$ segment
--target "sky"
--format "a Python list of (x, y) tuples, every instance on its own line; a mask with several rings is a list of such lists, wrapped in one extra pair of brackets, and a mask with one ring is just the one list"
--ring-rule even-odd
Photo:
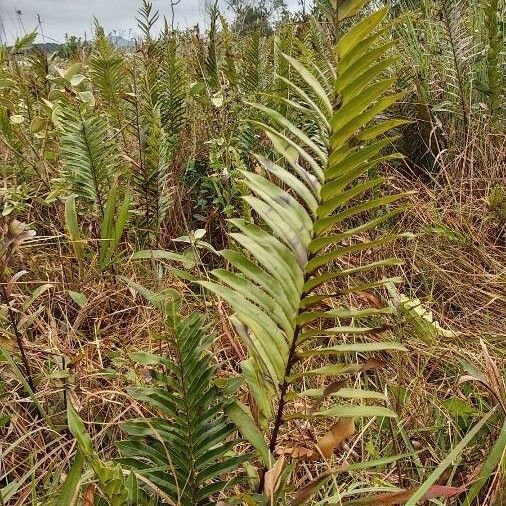
[[(15, 37), (37, 27), (39, 15), (42, 26), (42, 34), (40, 28), (37, 42), (63, 42), (66, 33), (89, 38), (93, 35), (93, 15), (97, 18), (107, 34), (113, 31), (127, 39), (136, 35), (136, 12), (142, 0), (0, 0), (0, 42), (12, 43)], [(175, 8), (175, 25), (181, 28), (192, 26), (198, 23), (204, 23), (205, 17), (205, 0), (181, 0)], [(153, 6), (170, 20), (170, 0), (152, 0)], [(293, 6), (297, 5), (297, 0), (288, 0), (286, 5)]]

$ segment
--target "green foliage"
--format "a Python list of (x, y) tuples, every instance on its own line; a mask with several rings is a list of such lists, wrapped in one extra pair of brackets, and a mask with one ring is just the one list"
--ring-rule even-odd
[(124, 90), (125, 78), (123, 57), (121, 55), (106, 38), (102, 26), (101, 28), (96, 21), (95, 29), (96, 33), (94, 47), (89, 59), (90, 71), (90, 75), (93, 85), (98, 91), (106, 106), (115, 109), (115, 115), (119, 114), (119, 99), (120, 95)]
[(485, 18), (485, 22), (488, 38), (487, 65), (488, 95), (488, 101), (490, 110), (493, 117), (497, 117), (501, 107), (501, 97), (503, 94), (503, 84), (501, 81), (501, 74), (500, 59), (504, 46), (504, 39), (499, 30), (499, 19), (500, 11), (499, 0), (483, 0), (483, 7)]
[[(314, 66), (307, 68), (289, 55), (282, 54), (303, 85), (304, 90), (286, 79), (294, 93), (293, 103), (318, 134), (310, 137), (276, 110), (260, 105), (250, 104), (262, 113), (269, 123), (254, 121), (271, 141), (275, 154), (274, 160), (255, 155), (263, 173), (243, 172), (245, 183), (253, 193), (243, 198), (258, 217), (258, 224), (241, 219), (229, 220), (238, 231), (228, 234), (238, 247), (220, 252), (236, 271), (218, 269), (211, 272), (220, 283), (203, 280), (201, 284), (226, 301), (235, 311), (232, 321), (249, 354), (249, 359), (242, 363), (243, 372), (257, 407), (266, 422), (274, 421), (269, 437), (269, 448), (273, 453), (277, 447), (280, 427), (285, 420), (297, 418), (395, 416), (388, 408), (373, 406), (338, 404), (310, 414), (297, 411), (288, 414), (290, 399), (306, 395), (300, 380), (346, 371), (344, 364), (333, 361), (351, 352), (364, 353), (383, 350), (404, 350), (400, 344), (391, 342), (345, 344), (355, 337), (381, 333), (381, 327), (367, 322), (389, 313), (389, 309), (343, 307), (345, 295), (384, 285), (394, 280), (370, 278), (365, 283), (361, 276), (382, 267), (399, 265), (398, 259), (390, 258), (350, 268), (342, 267), (341, 260), (353, 253), (368, 251), (392, 242), (402, 236), (381, 232), (380, 224), (402, 211), (403, 207), (396, 206), (381, 212), (383, 207), (398, 202), (404, 195), (375, 196), (370, 191), (383, 183), (383, 178), (368, 179), (367, 175), (383, 160), (398, 156), (380, 154), (395, 138), (383, 135), (399, 123), (375, 119), (404, 94), (388, 92), (394, 82), (384, 74), (392, 60), (388, 55), (392, 42), (378, 44), (387, 24), (383, 22), (387, 9), (381, 9), (363, 19), (342, 37), (337, 45), (338, 61), (329, 75)], [(308, 359), (320, 355), (334, 365), (315, 368)], [(324, 312), (318, 307), (331, 299), (335, 308)], [(324, 285), (333, 282), (334, 289), (320, 290)], [(358, 243), (352, 239), (360, 234), (362, 238)], [(362, 398), (358, 390), (354, 398)]]
[(174, 352), (173, 358), (143, 353), (131, 353), (130, 358), (138, 364), (150, 368), (153, 384), (149, 386), (136, 387), (129, 390), (131, 396), (159, 413), (151, 418), (132, 420), (121, 426), (130, 438), (118, 443), (123, 456), (120, 462), (156, 486), (176, 503), (184, 506), (209, 505), (211, 496), (233, 485), (237, 480), (222, 477), (236, 469), (242, 458), (233, 455), (232, 449), (237, 442), (228, 439), (235, 429), (223, 416), (224, 395), (214, 383), (215, 370), (208, 349), (211, 341), (203, 325), (202, 317), (196, 314), (181, 320), (173, 306), (165, 308), (166, 323), (174, 334), (163, 339), (169, 341)]
[(158, 234), (170, 204), (170, 189), (168, 185), (168, 171), (185, 118), (185, 105), (186, 94), (184, 88), (185, 81), (182, 61), (178, 51), (178, 45), (176, 39), (166, 39), (158, 50), (154, 60), (151, 56), (143, 57), (137, 64), (137, 68), (140, 72), (140, 78), (134, 103), (135, 107), (133, 114), (134, 133), (137, 138), (138, 150), (137, 160), (133, 162), (132, 180), (137, 196), (137, 212), (140, 216), (139, 225), (142, 242), (153, 243)]
[(66, 59), (74, 59), (78, 58), (81, 52), (88, 52), (90, 48), (90, 45), (79, 37), (66, 33), (64, 43), (59, 46), (56, 53), (58, 57)]
[(233, 30), (243, 35), (252, 30), (259, 30), (264, 34), (268, 34), (272, 32), (273, 26), (273, 20), (277, 16), (283, 16), (286, 12), (286, 6), (284, 0), (260, 0), (253, 2), (245, 0), (227, 0), (227, 4), (234, 14), (234, 18), (232, 26)]
[(30, 50), (37, 36), (37, 31), (33, 31), (28, 33), (20, 37), (16, 38), (16, 39), (11, 49), (11, 54), (15, 54), (24, 52)]
[(180, 53), (181, 49), (176, 38), (169, 38), (164, 43), (161, 49), (161, 63), (157, 80), (157, 104), (160, 111), (162, 126), (168, 137), (169, 142), (172, 144), (171, 148), (174, 149), (174, 144), (178, 141), (179, 135), (183, 129), (186, 117), (186, 106), (187, 84), (184, 61)]
[(153, 11), (153, 4), (147, 0), (142, 0), (142, 6), (139, 8), (138, 13), (139, 17), (136, 18), (138, 25), (142, 32), (146, 41), (149, 42), (152, 40), (152, 36), (151, 31), (159, 19), (159, 11)]
[[(128, 486), (120, 466), (116, 464), (104, 462), (99, 458), (94, 449), (92, 441), (84, 426), (83, 421), (69, 402), (67, 409), (68, 428), (76, 440), (79, 450), (76, 458), (78, 467), (81, 457), (85, 460), (93, 470), (97, 478), (100, 490), (106, 499), (109, 506), (124, 506), (133, 504), (131, 500), (135, 494), (135, 490)], [(68, 495), (71, 489), (76, 489), (76, 483), (75, 482), (77, 470), (74, 468), (71, 472), (73, 484), (67, 482), (63, 486), (61, 493)]]
[(138, 212), (141, 217), (139, 222), (140, 234), (144, 241), (151, 242), (158, 234), (170, 203), (169, 190), (167, 183), (168, 169), (171, 157), (172, 144), (168, 134), (163, 130), (159, 107), (148, 100), (143, 101), (140, 105), (137, 120), (143, 126), (138, 127), (140, 150), (139, 162), (135, 164), (132, 174), (132, 179), (138, 196), (137, 198)]
[(210, 25), (208, 37), (208, 41), (207, 54), (204, 61), (204, 74), (208, 87), (212, 90), (218, 90), (220, 86), (217, 40), (217, 24), (219, 17), (219, 12), (217, 2), (215, 2), (210, 11)]
[[(142, 37), (133, 48), (116, 49), (98, 25), (92, 44), (71, 36), (52, 56), (37, 49), (34, 32), (18, 39), (11, 48), (0, 47), (0, 208), (9, 218), (1, 228), (0, 355), (0, 435), (4, 465), (1, 472), (0, 503), (93, 504), (291, 504), (314, 503), (373, 504), (396, 499), (421, 501), (441, 490), (445, 498), (462, 492), (466, 505), (486, 501), (498, 489), (506, 436), (499, 411), (475, 432), (472, 428), (495, 402), (504, 407), (503, 377), (490, 359), (482, 361), (487, 369), (456, 378), (453, 353), (472, 361), (475, 350), (466, 336), (490, 331), (490, 352), (501, 367), (497, 317), (502, 300), (500, 244), (506, 206), (501, 170), (504, 47), (501, 1), (377, 0), (319, 0), (309, 16), (301, 0), (302, 13), (283, 13), (282, 2), (233, 1), (230, 25), (214, 3), (206, 29), (168, 29), (158, 36), (159, 16), (150, 1), (143, 1), (138, 17)], [(405, 206), (396, 188), (422, 189), (410, 198), (422, 205), (408, 222), (422, 234), (406, 248), (396, 242)], [(205, 307), (220, 333), (214, 357), (207, 328), (185, 308), (167, 306), (167, 297), (179, 299), (178, 290), (188, 291), (191, 307)], [(161, 323), (117, 284), (121, 279), (165, 314), (166, 330), (155, 352), (150, 339)], [(77, 441), (64, 437), (63, 399), (81, 400), (86, 391), (82, 412), (91, 440), (77, 414), (69, 408), (69, 425)], [(226, 324), (227, 308), (203, 298), (197, 282), (205, 272), (204, 284), (228, 303), (239, 344)], [(119, 456), (114, 445), (123, 416), (140, 416), (125, 424), (122, 467), (109, 461)], [(393, 289), (398, 264), (393, 252), (407, 260), (403, 288)], [(391, 337), (398, 334), (411, 353), (386, 364), (386, 357), (404, 348)], [(471, 470), (477, 477), (464, 493), (459, 479)], [(115, 389), (133, 383), (133, 404)], [(334, 452), (344, 437), (354, 437), (349, 452)], [(376, 415), (375, 430), (365, 431), (367, 422), (350, 420)], [(395, 474), (393, 464), (398, 465), (397, 490), (384, 494)], [(431, 484), (448, 475), (454, 488)], [(357, 23), (353, 17), (363, 8), (370, 16)], [(38, 229), (38, 238), (15, 218)], [(158, 286), (156, 296), (138, 283)], [(249, 443), (256, 453), (239, 458)], [(395, 464), (401, 457), (413, 459), (413, 465)], [(384, 172), (395, 176), (383, 190)], [(400, 164), (397, 148), (410, 156)], [(419, 457), (412, 447), (429, 446)], [(394, 116), (416, 119), (410, 126)], [(381, 3), (391, 9), (373, 12)], [(415, 405), (422, 417), (411, 417)], [(220, 259), (212, 254), (224, 246)], [(381, 390), (392, 392), (392, 403)], [(60, 241), (65, 232), (67, 252)]]
[(117, 147), (110, 135), (109, 128), (106, 118), (94, 112), (86, 105), (78, 104), (77, 107), (61, 106), (58, 112), (58, 123), (62, 133), (61, 142), (61, 154), (65, 167), (62, 173), (62, 178), (70, 187), (75, 194), (97, 206), (100, 214), (103, 218), (107, 196), (114, 175), (118, 173), (118, 156)]
[[(99, 223), (100, 229), (96, 259), (96, 266), (99, 271), (103, 271), (113, 264), (115, 254), (119, 243), (123, 235), (128, 218), (131, 199), (129, 192), (124, 193), (122, 202), (119, 202), (121, 191), (115, 182), (109, 191), (104, 208), (104, 213)], [(80, 272), (84, 272), (84, 267), (87, 260), (87, 248), (89, 244), (93, 245), (93, 241), (82, 232), (79, 225), (79, 219), (75, 199), (75, 195), (69, 195), (65, 201), (65, 223), (68, 236), (74, 254), (78, 263)]]

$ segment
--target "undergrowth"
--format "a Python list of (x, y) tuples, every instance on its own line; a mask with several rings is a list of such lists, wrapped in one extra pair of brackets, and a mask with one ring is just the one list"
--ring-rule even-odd
[(496, 0), (320, 1), (308, 12), (288, 15), (273, 27), (235, 28), (213, 5), (207, 31), (155, 30), (161, 14), (146, 0), (137, 11), (140, 36), (131, 52), (114, 48), (97, 21), (94, 42), (83, 45), (73, 41), (52, 55), (34, 47), (35, 31), (0, 49), (0, 210), (0, 505), (227, 505), (337, 505), (452, 504), (492, 506), (505, 504), (506, 431), (504, 246), (506, 209), (504, 111), (504, 7)]

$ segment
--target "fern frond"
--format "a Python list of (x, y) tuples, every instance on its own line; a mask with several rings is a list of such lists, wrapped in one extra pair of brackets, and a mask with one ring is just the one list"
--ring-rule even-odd
[(136, 19), (139, 29), (143, 32), (144, 38), (148, 43), (152, 41), (151, 31), (158, 21), (160, 16), (158, 11), (153, 9), (153, 4), (147, 0), (143, 0), (142, 5), (138, 10), (138, 16)]
[[(383, 8), (369, 15), (343, 36), (337, 46), (338, 61), (328, 73), (313, 65), (305, 66), (290, 56), (284, 55), (298, 81), (304, 84), (304, 89), (286, 78), (294, 99), (306, 112), (305, 121), (315, 127), (303, 130), (278, 111), (261, 105), (250, 104), (261, 112), (268, 122), (252, 122), (264, 130), (276, 154), (275, 160), (255, 155), (264, 173), (244, 172), (245, 181), (252, 193), (244, 199), (258, 218), (258, 223), (237, 219), (229, 220), (237, 231), (229, 234), (238, 247), (220, 252), (235, 271), (213, 270), (217, 282), (203, 281), (203, 285), (227, 302), (234, 311), (233, 321), (250, 354), (250, 359), (243, 364), (244, 372), (257, 405), (266, 422), (275, 419), (269, 437), (269, 450), (276, 450), (280, 427), (287, 418), (287, 403), (300, 391), (302, 379), (349, 370), (342, 363), (313, 370), (308, 358), (316, 354), (330, 359), (351, 352), (366, 353), (372, 351), (404, 349), (399, 343), (383, 342), (346, 344), (356, 336), (378, 335), (383, 327), (375, 321), (390, 310), (371, 308), (341, 308), (349, 301), (344, 295), (386, 285), (394, 280), (380, 278), (362, 279), (364, 273), (370, 274), (383, 267), (398, 265), (399, 260), (388, 258), (353, 268), (347, 267), (350, 255), (376, 249), (403, 236), (381, 232), (380, 225), (401, 211), (396, 205), (403, 195), (376, 196), (371, 190), (380, 186), (384, 178), (367, 179), (367, 175), (383, 161), (399, 155), (383, 155), (382, 150), (391, 144), (393, 137), (383, 135), (400, 123), (375, 120), (404, 94), (390, 92), (393, 81), (383, 74), (392, 61), (387, 55), (394, 44), (381, 42), (387, 9)], [(339, 404), (321, 412), (310, 414), (291, 411), (289, 418), (308, 418), (332, 416), (396, 416), (385, 407)], [(318, 309), (322, 303), (334, 308), (325, 311)], [(328, 340), (335, 341), (339, 344), (328, 346)], [(318, 136), (311, 136), (308, 131), (318, 132)], [(387, 205), (388, 211), (378, 212)], [(322, 289), (331, 281), (333, 286)]]
[(211, 504), (210, 497), (235, 483), (234, 479), (224, 482), (220, 476), (235, 470), (243, 458), (229, 455), (236, 441), (227, 439), (235, 431), (223, 414), (223, 396), (213, 383), (214, 371), (210, 354), (206, 351), (210, 343), (210, 337), (205, 332), (202, 317), (195, 313), (184, 320), (175, 319), (173, 337), (169, 340), (174, 352), (173, 358), (164, 357), (145, 353), (132, 353), (131, 358), (141, 365), (152, 367), (154, 386), (131, 388), (130, 394), (156, 411), (158, 416), (130, 421), (121, 426), (130, 438), (119, 443), (122, 458), (120, 462), (151, 482), (181, 506), (194, 506)]
[(177, 137), (181, 131), (185, 122), (187, 85), (184, 62), (179, 52), (178, 44), (176, 38), (169, 38), (162, 49), (161, 62), (157, 84), (157, 101), (161, 116), (163, 128), (173, 143), (177, 142)]
[(222, 28), (222, 33), (221, 35), (224, 55), (223, 72), (231, 86), (237, 86), (238, 82), (238, 75), (236, 63), (236, 56), (234, 48), (233, 35), (230, 30), (226, 18), (220, 14), (220, 20)]
[(123, 57), (106, 38), (102, 27), (97, 24), (95, 28), (96, 32), (94, 47), (89, 59), (90, 71), (90, 75), (93, 85), (97, 89), (105, 104), (117, 107), (120, 94), (124, 91), (124, 86), (125, 78)]
[(138, 194), (138, 207), (141, 214), (139, 225), (140, 230), (149, 240), (157, 236), (170, 204), (170, 193), (167, 183), (168, 169), (171, 158), (172, 143), (168, 135), (163, 129), (159, 110), (155, 107), (149, 112), (145, 110), (143, 114), (142, 143), (142, 165), (137, 166), (133, 173), (133, 181), (136, 186)]
[(219, 61), (217, 37), (217, 22), (219, 18), (219, 11), (216, 1), (212, 6), (210, 12), (210, 27), (208, 35), (208, 42), (207, 53), (204, 62), (204, 76), (208, 85), (211, 90), (217, 90), (220, 84), (219, 71)]
[(487, 59), (487, 74), (489, 101), (490, 109), (492, 117), (496, 117), (501, 107), (501, 97), (504, 91), (501, 79), (500, 56), (503, 52), (504, 40), (499, 30), (499, 0), (483, 0), (488, 42)]
[(460, 112), (466, 133), (469, 125), (469, 107), (467, 93), (469, 86), (469, 64), (472, 54), (472, 37), (468, 34), (465, 22), (465, 9), (463, 0), (442, 0), (441, 15), (446, 34), (447, 40), (451, 54), (451, 68), (455, 74), (455, 78), (450, 80), (455, 82), (456, 92), (460, 106)]
[(102, 116), (95, 113), (84, 106), (79, 105), (76, 109), (71, 106), (61, 106), (59, 113), (59, 124), (62, 132), (61, 145), (61, 155), (64, 165), (61, 176), (71, 187), (75, 194), (97, 205), (103, 217), (106, 198), (112, 178), (117, 174), (118, 160), (117, 147), (110, 135), (107, 120)]
[(241, 91), (244, 97), (247, 97), (250, 101), (261, 89), (261, 62), (259, 56), (261, 49), (261, 38), (260, 29), (257, 28), (248, 33), (242, 58), (241, 79)]

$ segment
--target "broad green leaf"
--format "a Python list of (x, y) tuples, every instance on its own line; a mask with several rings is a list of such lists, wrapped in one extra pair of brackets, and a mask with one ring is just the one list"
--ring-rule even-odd
[(74, 506), (76, 503), (79, 496), (80, 481), (82, 476), (84, 464), (84, 458), (81, 452), (78, 450), (75, 456), (70, 470), (54, 503), (55, 506)]
[(272, 465), (273, 459), (266, 444), (264, 436), (255, 423), (248, 407), (239, 401), (236, 401), (225, 408), (226, 414), (234, 423), (243, 437), (256, 449), (264, 464), (268, 468)]
[(81, 419), (73, 407), (70, 402), (67, 405), (67, 421), (68, 427), (70, 431), (76, 440), (78, 444), (79, 448), (82, 453), (84, 457), (91, 456), (93, 453), (93, 445), (90, 437), (87, 432)]
[(79, 86), (86, 78), (87, 77), (81, 74), (75, 74), (70, 77), (69, 81), (72, 86), (75, 87)]
[(338, 15), (337, 16), (339, 20), (343, 20), (348, 17), (352, 16), (358, 13), (366, 4), (368, 0), (346, 0), (343, 2), (339, 2), (337, 11)]
[(39, 116), (37, 116), (31, 121), (30, 128), (30, 132), (34, 134), (35, 134), (43, 130), (47, 125), (47, 119), (45, 119)]

